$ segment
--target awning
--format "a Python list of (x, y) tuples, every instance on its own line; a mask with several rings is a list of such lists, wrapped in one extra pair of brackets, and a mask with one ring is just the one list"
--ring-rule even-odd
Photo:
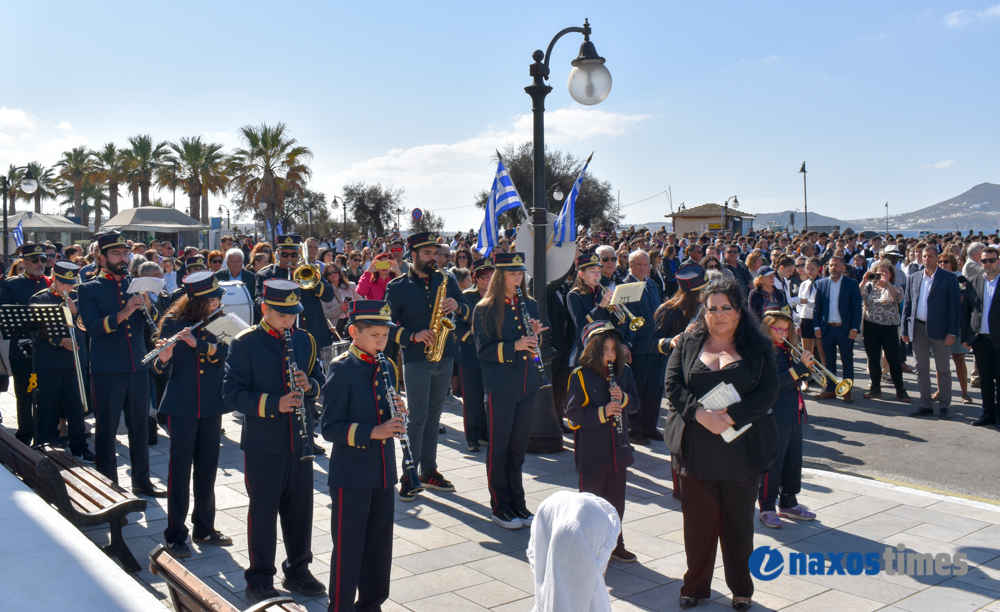
[(210, 227), (202, 224), (197, 220), (177, 209), (154, 206), (126, 209), (101, 225), (102, 229), (115, 229), (123, 231), (171, 232), (201, 231), (210, 229)]
[(6, 217), (8, 225), (11, 231), (21, 222), (23, 232), (85, 232), (89, 233), (89, 229), (81, 224), (72, 221), (63, 216), (38, 213), (28, 211)]

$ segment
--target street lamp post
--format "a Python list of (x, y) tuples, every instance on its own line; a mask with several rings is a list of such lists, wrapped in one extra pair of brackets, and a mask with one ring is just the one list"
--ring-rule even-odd
[[(8, 190), (17, 186), (10, 184), (6, 175), (0, 175), (0, 190), (2, 190), (3, 208), (2, 236), (3, 242), (3, 260), (2, 265), (5, 271), (9, 263), (9, 250), (8, 207)], [(19, 186), (22, 191), (27, 194), (32, 194), (38, 189), (38, 182), (33, 175), (29, 167), (26, 166), (22, 167), (14, 167), (10, 169), (13, 174), (18, 170), (27, 170), (26, 174), (19, 182)]]
[(807, 233), (809, 229), (808, 218), (807, 196), (806, 185), (806, 174), (807, 174), (805, 162), (803, 160), (799, 173), (803, 174), (804, 203), (804, 228)]
[(345, 240), (349, 239), (348, 238), (347, 221), (347, 210), (346, 203), (342, 197), (336, 195), (332, 197), (332, 201), (334, 205), (334, 208), (336, 208), (337, 201), (339, 200), (344, 212), (344, 232)]
[(229, 208), (225, 206), (220, 203), (219, 205), (218, 212), (219, 216), (221, 217), (223, 209), (225, 209), (227, 218), (227, 230), (231, 232), (231, 221)]
[(728, 212), (729, 202), (732, 201), (734, 209), (738, 209), (739, 204), (738, 199), (736, 195), (735, 195), (725, 200), (724, 205), (724, 210), (722, 220), (722, 228), (719, 235), (724, 237), (728, 227), (727, 228), (728, 221)]
[[(598, 104), (609, 95), (612, 84), (611, 76), (605, 65), (605, 60), (597, 54), (594, 44), (590, 40), (591, 28), (587, 19), (582, 27), (569, 27), (558, 32), (549, 44), (545, 52), (537, 50), (532, 53), (533, 64), (529, 66), (529, 74), (533, 79), (532, 84), (524, 88), (532, 101), (533, 123), (533, 203), (531, 227), (534, 241), (532, 273), (535, 297), (543, 324), (548, 327), (546, 254), (547, 236), (544, 130), (544, 99), (553, 89), (544, 82), (550, 75), (549, 65), (554, 44), (563, 36), (570, 33), (581, 33), (584, 37), (578, 56), (571, 63), (573, 67), (567, 81), (568, 92), (578, 102), (588, 106)], [(563, 450), (563, 435), (555, 408), (552, 392), (550, 388), (538, 394), (531, 430), (528, 453), (555, 453)], [(543, 342), (542, 359), (546, 368), (550, 369), (555, 352), (550, 342)]]

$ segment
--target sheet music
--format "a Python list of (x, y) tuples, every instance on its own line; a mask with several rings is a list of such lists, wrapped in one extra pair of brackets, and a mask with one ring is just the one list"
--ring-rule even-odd
[[(740, 401), (741, 398), (731, 383), (720, 383), (698, 400), (707, 410), (722, 410)], [(720, 434), (725, 442), (729, 443), (747, 431), (752, 426), (752, 422), (737, 430), (731, 427), (724, 431)]]
[(151, 292), (158, 295), (162, 289), (166, 280), (154, 277), (142, 277), (140, 278), (134, 278), (127, 289), (127, 293)]
[(645, 282), (635, 282), (618, 285), (614, 288), (611, 304), (614, 305), (640, 301), (645, 286)]
[(205, 329), (216, 336), (217, 340), (221, 343), (230, 343), (233, 338), (240, 332), (249, 327), (249, 324), (244, 321), (237, 315), (233, 313), (228, 313), (218, 317), (206, 325)]

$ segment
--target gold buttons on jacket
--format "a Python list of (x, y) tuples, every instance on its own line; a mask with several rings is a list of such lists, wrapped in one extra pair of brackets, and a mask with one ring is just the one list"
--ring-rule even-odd
[(199, 374), (204, 374), (204, 370), (199, 370)]

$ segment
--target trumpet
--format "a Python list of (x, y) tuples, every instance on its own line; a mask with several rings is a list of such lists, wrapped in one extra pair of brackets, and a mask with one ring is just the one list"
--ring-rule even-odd
[[(642, 327), (645, 323), (644, 317), (636, 317), (630, 312), (625, 304), (609, 304), (607, 308), (618, 320), (618, 324), (623, 324), (627, 319), (629, 322), (629, 327), (631, 331), (635, 331)], [(605, 292), (602, 297), (611, 289), (604, 289)]]
[(321, 275), (315, 267), (302, 261), (301, 265), (297, 266), (294, 271), (292, 276), (292, 280), (298, 283), (303, 290), (312, 290), (319, 284)]
[[(853, 380), (849, 379), (839, 379), (828, 369), (819, 362), (814, 360), (814, 366), (809, 370), (812, 377), (820, 386), (825, 387), (830, 379), (835, 383), (835, 393), (837, 397), (842, 397), (849, 393), (853, 387)], [(784, 339), (796, 360), (800, 360), (804, 351), (801, 345), (797, 345), (786, 339)]]

